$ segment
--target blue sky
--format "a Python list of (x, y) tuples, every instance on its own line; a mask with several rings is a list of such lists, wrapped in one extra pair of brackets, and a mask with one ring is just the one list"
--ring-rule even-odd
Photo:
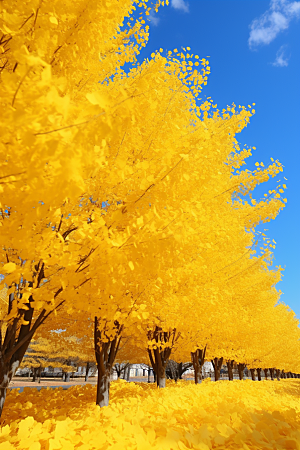
[[(300, 319), (300, 251), (299, 226), (300, 218), (299, 205), (300, 183), (300, 55), (300, 1), (276, 0), (170, 0), (170, 6), (162, 8), (150, 18), (150, 39), (140, 58), (146, 58), (155, 50), (161, 48), (168, 50), (188, 46), (201, 57), (209, 56), (211, 71), (207, 86), (204, 88), (202, 98), (211, 96), (221, 109), (231, 104), (246, 105), (256, 102), (256, 113), (248, 127), (238, 137), (239, 143), (258, 148), (248, 160), (248, 167), (252, 169), (256, 161), (268, 163), (271, 157), (278, 159), (285, 166), (283, 175), (275, 179), (287, 184), (288, 188), (286, 194), (288, 202), (286, 207), (275, 220), (262, 226), (261, 230), (268, 229), (266, 234), (277, 242), (274, 265), (279, 265), (285, 268), (283, 280), (277, 285), (283, 292), (281, 299), (291, 307)], [(270, 188), (276, 185), (271, 183)]]

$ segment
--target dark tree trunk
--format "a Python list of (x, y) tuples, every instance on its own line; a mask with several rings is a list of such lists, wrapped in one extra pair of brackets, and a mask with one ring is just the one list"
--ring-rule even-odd
[[(122, 369), (121, 364), (115, 364), (114, 368), (116, 372), (117, 376), (117, 380), (118, 379), (121, 377)], [(125, 370), (124, 367), (123, 369)]]
[[(56, 309), (64, 303), (63, 301), (56, 305), (52, 310), (48, 312), (44, 309), (41, 311), (33, 323), (34, 301), (33, 297), (29, 296), (28, 300), (24, 305), (24, 309), (19, 308), (17, 316), (13, 318), (11, 322), (7, 324), (4, 339), (2, 337), (0, 328), (0, 364), (0, 418), (2, 413), (6, 396), (6, 390), (11, 380), (22, 361), (25, 353), (36, 331), (52, 313)], [(44, 264), (40, 261), (35, 265), (37, 288), (45, 277), (44, 270)], [(23, 294), (11, 293), (8, 299), (8, 315), (12, 310), (14, 302), (17, 303)], [(55, 299), (63, 289), (60, 287), (54, 295)], [(33, 283), (28, 283), (31, 288)]]
[(153, 370), (154, 383), (156, 383), (157, 382), (157, 378), (155, 370), (153, 368)]
[(258, 368), (256, 369), (257, 373), (258, 381), (261, 381), (261, 368)]
[(250, 371), (252, 380), (255, 381), (256, 381), (255, 373), (255, 369), (251, 368)]
[(101, 373), (99, 377), (99, 373), (98, 371), (97, 384), (97, 395), (96, 402), (100, 407), (107, 406), (108, 406), (109, 402), (109, 398), (110, 380), (110, 373)]
[(218, 381), (220, 378), (220, 371), (222, 367), (223, 361), (223, 357), (219, 358), (215, 358), (211, 361), (213, 365), (214, 369), (215, 377), (215, 381)]
[(279, 369), (275, 369), (276, 375), (277, 380), (280, 381), (280, 374), (281, 376), (280, 371)]
[[(31, 324), (34, 310), (31, 305), (34, 300), (31, 295), (25, 307), (29, 308), (25, 310), (19, 309), (19, 316), (14, 318), (12, 322), (8, 324), (3, 341), (0, 335), (1, 352), (0, 350), (0, 417), (1, 417), (6, 397), (6, 391), (13, 376), (21, 363), (25, 353), (37, 327), (36, 326), (37, 320), (32, 328)], [(8, 302), (8, 313), (10, 313), (14, 299), (14, 294), (10, 294)], [(20, 325), (18, 324), (24, 320), (28, 323), (25, 325)]]
[(227, 361), (228, 377), (231, 382), (233, 379), (233, 370), (234, 360), (229, 360)]
[[(182, 375), (184, 372), (183, 367), (183, 363), (181, 362), (180, 364), (179, 362), (178, 369), (175, 380), (177, 383), (177, 379), (179, 379), (177, 378), (182, 379)], [(178, 374), (178, 377), (177, 376)]]
[(203, 365), (205, 361), (206, 350), (206, 346), (204, 349), (198, 349), (194, 352), (191, 353), (191, 357), (194, 370), (195, 384), (197, 384), (201, 382), (202, 378), (202, 371)]
[(33, 371), (32, 382), (35, 382), (37, 377), (38, 368), (33, 368)]
[(100, 328), (99, 319), (95, 316), (94, 331), (94, 339), (95, 353), (98, 371), (96, 403), (101, 407), (108, 406), (109, 402), (110, 376), (119, 347), (121, 339), (121, 335), (123, 327), (115, 320), (116, 334), (114, 338), (110, 338), (104, 334)]
[(266, 381), (268, 378), (268, 369), (263, 369), (265, 378)]
[(90, 363), (88, 361), (86, 364), (85, 382), (89, 381), (88, 380), (89, 376)]
[(244, 374), (245, 364), (241, 363), (240, 363), (236, 366), (238, 367), (239, 379), (242, 380), (243, 380), (244, 376)]
[(38, 370), (38, 382), (40, 385), (41, 379), (42, 367), (39, 367)]
[[(159, 388), (164, 388), (166, 384), (166, 366), (167, 362), (170, 357), (172, 349), (179, 336), (179, 335), (174, 328), (171, 332), (164, 332), (161, 327), (156, 326), (155, 331), (148, 331), (148, 340), (156, 339), (157, 345), (155, 349), (148, 348), (148, 353), (151, 364), (155, 372), (156, 376), (156, 383)], [(162, 349), (161, 343), (166, 345)]]
[(6, 397), (6, 392), (10, 382), (14, 375), (19, 365), (19, 361), (15, 361), (11, 366), (3, 364), (3, 360), (1, 357), (0, 364), (0, 374), (1, 378), (0, 379), (0, 418), (2, 413)]
[(269, 368), (270, 376), (272, 381), (274, 381), (274, 368)]

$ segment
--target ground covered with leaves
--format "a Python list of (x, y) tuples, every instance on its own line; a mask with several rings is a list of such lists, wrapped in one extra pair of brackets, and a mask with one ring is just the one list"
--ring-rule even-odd
[(278, 381), (230, 381), (211, 382), (206, 380), (200, 386), (184, 381), (177, 383), (169, 382), (165, 389), (158, 390), (154, 384), (117, 381), (111, 384), (111, 406), (100, 409), (95, 404), (95, 387), (89, 385), (72, 387), (67, 390), (57, 389), (45, 389), (38, 391), (27, 387), (21, 395), (15, 390), (9, 391), (2, 418), (2, 427), (0, 433), (0, 450), (91, 450), (96, 449), (107, 450), (176, 450), (195, 449), (199, 450), (220, 449), (295, 449), (300, 450), (300, 380), (290, 379)]

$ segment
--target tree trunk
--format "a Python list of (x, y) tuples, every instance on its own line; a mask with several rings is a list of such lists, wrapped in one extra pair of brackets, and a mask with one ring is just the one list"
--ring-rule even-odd
[(33, 371), (32, 382), (35, 382), (36, 381), (37, 373), (38, 368), (33, 368)]
[(202, 378), (202, 369), (200, 365), (200, 364), (194, 366), (194, 374), (195, 384), (197, 384), (201, 382)]
[(281, 376), (280, 372), (282, 372), (278, 369), (275, 370), (276, 374), (277, 380), (280, 381), (280, 374)]
[(215, 377), (215, 381), (218, 381), (220, 378), (220, 372), (223, 362), (223, 357), (219, 358), (214, 358), (212, 361), (212, 362), (214, 369)]
[(5, 365), (3, 360), (1, 357), (0, 364), (0, 417), (1, 417), (6, 397), (7, 388), (8, 388), (10, 382), (19, 366), (19, 361), (15, 361), (11, 366)]
[(99, 368), (98, 371), (97, 386), (96, 403), (101, 407), (108, 406), (109, 404), (109, 399), (110, 379), (110, 373), (107, 371), (104, 373), (99, 374)]
[(250, 371), (252, 380), (255, 381), (256, 381), (255, 373), (255, 369), (251, 368)]
[(228, 377), (231, 382), (233, 379), (233, 370), (234, 360), (228, 360), (226, 364), (227, 364), (228, 373)]
[(204, 349), (198, 349), (194, 352), (191, 353), (191, 358), (194, 370), (195, 384), (197, 384), (201, 382), (202, 378), (202, 371), (203, 365), (205, 361), (206, 350), (206, 346)]
[(110, 377), (114, 363), (120, 344), (123, 327), (116, 320), (114, 323), (116, 329), (116, 333), (115, 337), (109, 339), (103, 332), (100, 327), (100, 323), (98, 317), (95, 317), (94, 330), (94, 341), (95, 353), (98, 371), (96, 403), (99, 407), (108, 406), (109, 402)]
[[(125, 369), (124, 365), (122, 368), (121, 364), (115, 364), (115, 366), (114, 367), (117, 375), (117, 379), (118, 379), (122, 376), (121, 375), (123, 369), (123, 375), (124, 375)], [(124, 378), (124, 376), (122, 377)]]
[(153, 370), (154, 383), (156, 383), (157, 382), (157, 378), (155, 370), (153, 368)]
[[(42, 310), (33, 323), (32, 323), (34, 308), (34, 298), (30, 295), (24, 309), (18, 309), (18, 315), (7, 325), (5, 333), (4, 339), (0, 339), (1, 344), (0, 361), (0, 418), (3, 410), (6, 394), (6, 390), (17, 369), (21, 363), (29, 345), (36, 331), (44, 322), (53, 311), (61, 305), (64, 301), (56, 305), (54, 309), (47, 313), (45, 309)], [(17, 303), (23, 294), (10, 293), (8, 299), (8, 313), (9, 315), (13, 307), (13, 302)], [(38, 262), (35, 267), (37, 274), (37, 288), (44, 277), (44, 263)], [(62, 287), (54, 295), (55, 298), (62, 291)], [(33, 286), (29, 284), (30, 288)]]
[(41, 383), (41, 379), (42, 367), (39, 367), (38, 370), (38, 383), (40, 384)]
[(65, 375), (65, 379), (64, 380), (65, 382), (69, 382), (70, 380), (71, 372), (66, 372)]
[(157, 382), (157, 386), (160, 388), (165, 388), (166, 386), (166, 378), (165, 367), (161, 367), (158, 373)]
[(1, 379), (0, 390), (0, 417), (1, 417), (5, 401), (6, 397), (6, 392), (10, 381), (8, 375), (9, 374), (4, 374), (4, 376), (2, 380)]
[(265, 380), (269, 379), (268, 378), (268, 369), (262, 369), (264, 370)]
[(168, 352), (163, 351), (164, 355), (161, 355), (161, 353), (159, 349), (155, 349), (154, 352), (155, 361), (156, 367), (156, 378), (157, 386), (160, 388), (164, 388), (166, 385), (166, 366), (167, 360), (168, 359), (163, 356), (167, 356), (167, 352), (169, 357), (172, 351)]
[(241, 363), (239, 363), (238, 366), (239, 379), (242, 380), (243, 380), (244, 376), (244, 374), (245, 364)]
[(161, 327), (156, 326), (155, 329), (148, 332), (147, 335), (149, 341), (155, 340), (157, 344), (155, 348), (148, 348), (148, 353), (151, 364), (156, 375), (156, 380), (157, 386), (161, 388), (165, 387), (166, 383), (166, 368), (167, 362), (171, 354), (172, 349), (179, 336), (175, 329), (168, 332), (164, 332)]
[(85, 382), (89, 381), (88, 380), (89, 376), (89, 373), (90, 365), (88, 361), (86, 364)]
[(256, 369), (257, 373), (258, 381), (261, 381), (261, 368), (258, 368)]
[(271, 376), (271, 380), (274, 381), (274, 368), (269, 368), (270, 376)]
[[(181, 363), (183, 362), (179, 363), (178, 368), (178, 379), (182, 379), (182, 374), (184, 373), (183, 368), (183, 363)], [(176, 375), (175, 381), (177, 382), (177, 377)]]

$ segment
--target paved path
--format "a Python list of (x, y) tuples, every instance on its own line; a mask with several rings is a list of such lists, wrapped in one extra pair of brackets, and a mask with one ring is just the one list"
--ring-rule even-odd
[[(81, 386), (86, 384), (90, 384), (96, 386), (97, 381), (97, 377), (90, 377), (87, 382), (83, 379), (75, 379), (68, 382), (64, 382), (60, 379), (46, 378), (42, 378), (40, 383), (36, 382), (32, 382), (31, 380), (19, 378), (20, 377), (14, 377), (12, 381), (9, 386), (9, 389), (19, 389), (20, 394), (23, 391), (25, 387), (34, 388), (40, 390), (43, 388), (49, 388), (54, 389), (60, 387), (67, 389), (72, 386)], [(131, 382), (135, 381), (136, 382), (147, 382), (149, 377), (131, 377), (130, 380)], [(149, 378), (152, 383), (154, 380), (153, 376)]]
[[(40, 391), (42, 388), (49, 388), (54, 389), (60, 387), (67, 389), (72, 386), (82, 386), (86, 384), (90, 384), (96, 386), (97, 381), (97, 377), (90, 377), (87, 382), (83, 379), (75, 379), (68, 382), (64, 382), (60, 379), (46, 378), (42, 378), (40, 383), (31, 381), (27, 379), (23, 379), (19, 377), (14, 377), (12, 381), (9, 386), (9, 389), (19, 389), (20, 394), (23, 391), (25, 387), (35, 388)], [(130, 377), (130, 382), (148, 382), (148, 376), (144, 377)], [(190, 381), (194, 380), (194, 377), (184, 377), (184, 379)], [(152, 375), (150, 379), (151, 384), (155, 381)], [(222, 377), (221, 380), (228, 380), (228, 378)], [(212, 382), (214, 379), (212, 376)], [(239, 379), (236, 376), (235, 379)]]

